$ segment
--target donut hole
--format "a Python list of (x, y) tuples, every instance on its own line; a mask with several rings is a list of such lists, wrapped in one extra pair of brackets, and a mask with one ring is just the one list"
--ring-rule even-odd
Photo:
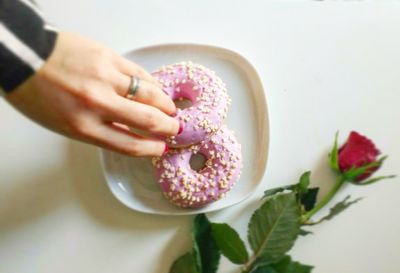
[(199, 171), (205, 167), (207, 159), (205, 155), (201, 153), (196, 153), (198, 154), (192, 154), (190, 160), (189, 159), (189, 164), (192, 170), (197, 171)]
[(175, 86), (174, 89), (174, 93), (172, 98), (177, 108), (182, 109), (188, 108), (192, 106), (193, 106), (194, 102), (196, 102), (199, 92), (198, 90), (194, 90), (194, 84), (190, 82), (185, 82), (187, 83), (182, 83)]
[(174, 101), (173, 101), (176, 107), (176, 108), (181, 109), (183, 109), (191, 107), (193, 105), (192, 101), (188, 98), (182, 97), (178, 97), (180, 98), (174, 99)]

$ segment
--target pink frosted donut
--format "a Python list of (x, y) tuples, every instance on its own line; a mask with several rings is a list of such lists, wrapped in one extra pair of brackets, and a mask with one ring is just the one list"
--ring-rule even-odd
[[(242, 166), (242, 162), (241, 147), (234, 136), (233, 132), (229, 130), (226, 126), (222, 126), (220, 130), (208, 139), (188, 148), (176, 149), (162, 156), (153, 159), (153, 164), (155, 167), (156, 177), (159, 182), (161, 189), (166, 198), (173, 204), (185, 208), (196, 208), (201, 207), (224, 197), (229, 190), (233, 187), (239, 178)], [(197, 171), (193, 170), (189, 163), (191, 156), (197, 153), (202, 153), (207, 160), (203, 168)]]
[(228, 106), (230, 103), (230, 99), (227, 94), (225, 85), (220, 78), (215, 75), (215, 72), (201, 65), (188, 62), (183, 62), (161, 67), (158, 71), (151, 73), (162, 85), (164, 91), (172, 100), (176, 100), (184, 98), (189, 100), (193, 103), (190, 107), (182, 109), (178, 109), (176, 117), (183, 124), (183, 132), (177, 135), (167, 138), (166, 141), (171, 147), (183, 147), (198, 143), (215, 133), (221, 126), (227, 114)]

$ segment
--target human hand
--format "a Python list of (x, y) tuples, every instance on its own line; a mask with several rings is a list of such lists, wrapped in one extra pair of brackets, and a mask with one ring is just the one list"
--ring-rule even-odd
[[(160, 155), (168, 148), (164, 142), (156, 138), (156, 136), (177, 135), (180, 123), (169, 115), (175, 114), (176, 108), (172, 100), (162, 91), (154, 78), (139, 66), (119, 56), (110, 50), (92, 41), (75, 34), (60, 32), (53, 53), (41, 69), (5, 98), (18, 109), (33, 120), (54, 131), (69, 137), (90, 143), (122, 153), (134, 156), (143, 156)], [(126, 98), (132, 75), (140, 78), (140, 86), (134, 101)], [(141, 130), (153, 137), (145, 137), (129, 131), (129, 127)]]

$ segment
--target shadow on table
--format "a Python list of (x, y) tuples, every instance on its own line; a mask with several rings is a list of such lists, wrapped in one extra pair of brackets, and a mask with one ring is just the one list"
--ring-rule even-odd
[(153, 230), (159, 230), (178, 226), (184, 222), (188, 222), (191, 220), (187, 217), (149, 215), (133, 211), (122, 204), (113, 196), (107, 186), (101, 170), (100, 161), (97, 148), (74, 141), (70, 141), (69, 150), (68, 162), (72, 176), (72, 185), (80, 203), (85, 210), (96, 220), (104, 224), (112, 226), (116, 228), (136, 230), (140, 229)]
[[(311, 182), (310, 187), (319, 187), (318, 199), (326, 194), (332, 187), (335, 182), (336, 177), (334, 173), (330, 168), (328, 164), (328, 156), (329, 151), (324, 151), (321, 155), (317, 162), (315, 166), (311, 166), (307, 169), (303, 170), (304, 172), (310, 170), (311, 172)], [(252, 212), (260, 206), (264, 202), (261, 200), (264, 191), (274, 187), (268, 186), (270, 187), (263, 188), (259, 187), (254, 195), (260, 196), (260, 199), (250, 203), (237, 210), (238, 214), (238, 217), (246, 216), (250, 213), (248, 211)], [(282, 183), (280, 186), (290, 185), (299, 182), (297, 181), (287, 181), (286, 183)], [(298, 177), (299, 179), (302, 173), (298, 173)]]
[(158, 261), (154, 264), (155, 272), (166, 272), (172, 262), (187, 249), (190, 247), (190, 227), (191, 217), (164, 216), (152, 215), (148, 215), (131, 210), (119, 202), (112, 194), (108, 188), (102, 172), (97, 148), (77, 142), (71, 141), (69, 147), (68, 163), (72, 177), (72, 186), (79, 202), (89, 215), (102, 224), (110, 226), (117, 229), (131, 230), (133, 233), (139, 230), (150, 231), (172, 229), (176, 230), (172, 238), (169, 239), (162, 252)]

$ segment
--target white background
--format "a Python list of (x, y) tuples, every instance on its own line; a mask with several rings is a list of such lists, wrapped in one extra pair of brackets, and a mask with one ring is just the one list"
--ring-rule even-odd
[[(174, 0), (167, 1), (155, 0), (138, 1), (40, 0), (40, 4), (50, 20), (62, 29), (79, 32), (121, 53), (140, 46), (169, 42), (193, 42), (211, 44), (233, 49), (248, 58), (258, 70), (265, 85), (271, 120), (271, 143), (268, 167), (262, 184), (252, 198), (237, 206), (208, 215), (214, 221), (227, 221), (240, 231), (245, 239), (247, 221), (251, 211), (255, 208), (264, 189), (294, 182), (304, 170), (313, 170), (313, 184), (322, 186), (324, 193), (333, 180), (325, 161), (336, 130), (340, 130), (343, 141), (352, 128), (373, 138), (381, 150), (391, 156), (379, 174), (400, 173), (400, 108), (400, 3), (394, 1), (314, 2), (204, 0), (200, 1)], [(34, 124), (11, 108), (4, 100), (0, 102), (0, 273), (50, 273), (167, 272), (172, 261), (190, 247), (189, 231), (192, 217), (165, 217), (140, 214), (126, 208), (112, 197), (105, 185), (95, 148), (56, 135)], [(348, 186), (340, 192), (336, 201), (350, 194), (354, 197), (365, 197), (362, 201), (332, 221), (312, 228), (314, 235), (299, 239), (291, 252), (295, 259), (316, 266), (314, 273), (398, 273), (400, 254), (399, 178), (368, 187)], [(238, 272), (224, 258), (219, 272)]]

